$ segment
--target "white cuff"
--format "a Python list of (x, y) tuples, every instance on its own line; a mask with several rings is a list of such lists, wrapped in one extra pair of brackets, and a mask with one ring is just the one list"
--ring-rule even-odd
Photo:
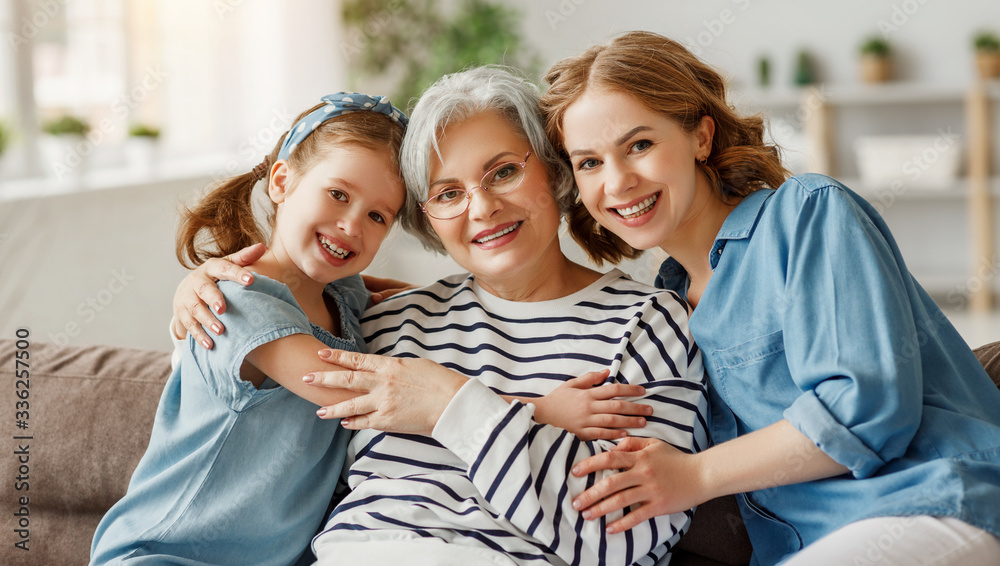
[(496, 427), (510, 410), (510, 404), (482, 383), (474, 379), (469, 379), (454, 396), (440, 416), (432, 432), (432, 438), (440, 443), (465, 462), (471, 464), (477, 460), (485, 444)]

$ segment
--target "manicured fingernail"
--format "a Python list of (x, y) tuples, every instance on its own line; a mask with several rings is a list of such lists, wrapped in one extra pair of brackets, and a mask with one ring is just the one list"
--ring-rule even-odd
[(212, 329), (217, 335), (221, 335), (222, 333), (222, 326), (216, 323), (212, 325)]
[(221, 314), (222, 310), (222, 304), (220, 303), (215, 303), (213, 306), (214, 311), (218, 314)]
[(641, 428), (645, 426), (646, 424), (646, 420), (643, 418), (639, 418), (638, 421), (638, 427)]
[(588, 510), (583, 512), (582, 515), (585, 520), (588, 520), (592, 518), (592, 512)]
[(317, 415), (320, 417), (322, 417), (326, 415), (327, 413), (327, 409), (325, 408), (321, 408), (317, 410)]
[(330, 359), (334, 353), (330, 350), (324, 349), (319, 351), (319, 357), (322, 359)]
[(212, 346), (210, 341), (206, 339), (203, 339), (201, 342), (203, 346), (207, 349), (211, 349)]
[(303, 376), (302, 380), (307, 383), (311, 383), (315, 380), (315, 375), (313, 374), (305, 374), (307, 375)]
[(611, 526), (608, 526), (606, 529), (606, 533), (610, 534), (614, 534), (615, 533), (615, 529)]
[(578, 501), (574, 501), (572, 502), (572, 506), (575, 510), (579, 510), (581, 507), (581, 503)]
[(346, 428), (350, 426), (350, 420), (348, 419), (342, 419), (341, 421), (341, 425)]
[(249, 274), (244, 274), (241, 279), (242, 279), (243, 282), (248, 283), (251, 281), (251, 275)]
[(574, 475), (578, 475), (580, 472), (580, 471), (579, 467), (573, 467), (572, 470), (571, 470)]

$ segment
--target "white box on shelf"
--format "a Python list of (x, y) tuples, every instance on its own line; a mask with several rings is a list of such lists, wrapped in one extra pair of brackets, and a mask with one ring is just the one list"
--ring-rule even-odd
[(875, 187), (891, 186), (895, 183), (901, 183), (906, 186), (929, 189), (938, 188), (944, 189), (954, 186), (959, 172), (962, 152), (961, 143), (957, 135), (941, 131), (938, 135), (868, 136), (858, 138), (855, 142), (855, 148), (860, 177), (864, 184)]

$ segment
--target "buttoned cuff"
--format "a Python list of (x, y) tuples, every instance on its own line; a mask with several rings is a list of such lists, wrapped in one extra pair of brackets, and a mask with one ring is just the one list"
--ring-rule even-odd
[(511, 410), (510, 404), (482, 383), (474, 379), (469, 379), (454, 396), (438, 419), (431, 436), (461, 459), (471, 465), (477, 460), (483, 448), (497, 426)]
[(885, 464), (881, 457), (867, 446), (846, 427), (842, 425), (811, 390), (800, 395), (795, 401), (783, 414), (784, 418), (810, 439), (825, 453), (838, 463), (850, 469), (854, 477), (861, 479), (871, 476)]

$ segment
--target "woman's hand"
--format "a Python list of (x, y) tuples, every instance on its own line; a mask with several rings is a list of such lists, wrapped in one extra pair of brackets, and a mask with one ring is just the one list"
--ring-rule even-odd
[(362, 275), (365, 286), (371, 294), (371, 299), (372, 305), (378, 304), (383, 300), (403, 291), (416, 288), (414, 285), (401, 281), (387, 278), (383, 278), (366, 275)]
[(607, 533), (622, 532), (659, 515), (684, 511), (711, 498), (705, 494), (695, 455), (689, 455), (658, 439), (628, 437), (610, 451), (590, 457), (576, 464), (572, 470), (573, 475), (580, 477), (602, 470), (622, 470), (606, 477), (574, 499), (573, 509), (582, 510), (584, 519), (595, 520), (613, 511), (631, 507), (631, 511), (623, 517), (607, 526)]
[(342, 388), (363, 393), (357, 397), (316, 411), (321, 418), (340, 418), (343, 427), (354, 430), (369, 428), (385, 431), (430, 435), (440, 416), (459, 389), (467, 382), (467, 378), (432, 361), (418, 358), (398, 358), (326, 349), (319, 352), (320, 359), (345, 367), (346, 371), (315, 372), (305, 376), (302, 380), (317, 386)]
[(616, 383), (603, 384), (610, 372), (606, 370), (591, 372), (565, 382), (549, 394), (537, 399), (522, 399), (535, 404), (535, 421), (563, 428), (584, 440), (616, 440), (627, 436), (626, 428), (642, 428), (646, 424), (644, 416), (650, 416), (653, 411), (652, 406), (616, 399), (622, 397), (640, 397), (645, 394), (645, 389), (640, 385)]
[(264, 244), (256, 244), (225, 257), (209, 259), (185, 277), (178, 286), (173, 299), (173, 320), (171, 324), (172, 331), (177, 338), (183, 338), (185, 331), (190, 334), (207, 349), (211, 349), (214, 344), (204, 328), (211, 328), (216, 335), (222, 335), (224, 327), (209, 309), (208, 304), (218, 314), (224, 313), (226, 307), (223, 295), (219, 290), (216, 283), (220, 280), (234, 281), (243, 285), (251, 285), (254, 275), (244, 267), (258, 260), (266, 251)]

